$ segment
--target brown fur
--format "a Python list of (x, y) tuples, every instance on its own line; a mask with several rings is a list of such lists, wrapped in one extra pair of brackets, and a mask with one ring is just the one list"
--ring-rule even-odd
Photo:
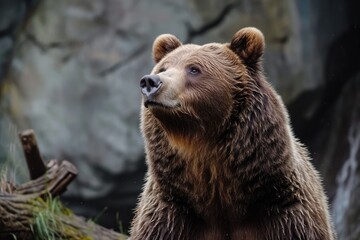
[[(141, 107), (141, 128), (145, 141), (148, 169), (146, 181), (131, 229), (131, 239), (211, 239), (244, 239), (253, 240), (276, 239), (320, 239), (329, 240), (335, 238), (330, 221), (327, 202), (318, 174), (311, 164), (307, 151), (293, 135), (289, 123), (287, 112), (280, 98), (263, 76), (260, 62), (264, 48), (264, 38), (259, 30), (252, 28), (244, 28), (235, 34), (230, 44), (183, 45), (173, 35), (161, 35), (154, 43), (154, 59), (157, 64), (152, 73), (158, 75), (163, 83), (155, 99), (161, 106)], [(201, 71), (197, 74), (191, 74), (192, 65)]]

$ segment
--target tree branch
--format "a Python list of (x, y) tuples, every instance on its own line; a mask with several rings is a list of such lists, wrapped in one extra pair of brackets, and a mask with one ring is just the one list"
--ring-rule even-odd
[(79, 240), (83, 239), (120, 240), (126, 239), (127, 236), (105, 228), (83, 218), (75, 215), (68, 209), (63, 206), (56, 197), (65, 191), (67, 187), (76, 176), (78, 172), (75, 166), (67, 161), (60, 162), (56, 160), (52, 160), (45, 166), (40, 153), (33, 130), (28, 130), (19, 134), (32, 180), (17, 187), (1, 178), (0, 183), (0, 239), (10, 240), (17, 239), (31, 240), (38, 239), (72, 239)]

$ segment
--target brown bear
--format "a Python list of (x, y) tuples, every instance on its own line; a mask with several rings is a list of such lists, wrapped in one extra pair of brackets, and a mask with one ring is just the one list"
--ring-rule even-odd
[(160, 35), (155, 41), (153, 47), (153, 57), (156, 64), (151, 74), (143, 77), (140, 82), (141, 91), (143, 95), (143, 105), (141, 111), (141, 128), (145, 141), (148, 169), (145, 186), (139, 202), (130, 232), (132, 240), (183, 239), (196, 240), (207, 239), (211, 240), (234, 239), (254, 240), (277, 239), (281, 240), (300, 239), (326, 240), (335, 238), (328, 210), (327, 200), (318, 174), (310, 162), (309, 154), (302, 144), (294, 137), (290, 126), (287, 112), (281, 99), (264, 77), (261, 62), (265, 45), (263, 34), (255, 28), (243, 28), (234, 35), (229, 44), (212, 43), (203, 45), (183, 44), (174, 36), (169, 34)]

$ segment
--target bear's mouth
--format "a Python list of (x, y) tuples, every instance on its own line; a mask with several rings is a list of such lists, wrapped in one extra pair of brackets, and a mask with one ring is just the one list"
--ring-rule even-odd
[(153, 100), (147, 100), (145, 101), (144, 102), (144, 106), (147, 108), (152, 107), (157, 108), (161, 108), (170, 109), (170, 107), (163, 104), (159, 102), (157, 102)]

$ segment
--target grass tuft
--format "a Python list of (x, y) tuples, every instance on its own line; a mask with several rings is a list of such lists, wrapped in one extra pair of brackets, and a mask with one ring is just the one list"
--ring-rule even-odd
[(50, 193), (45, 201), (41, 198), (37, 198), (38, 203), (40, 203), (39, 207), (34, 208), (34, 221), (32, 226), (32, 230), (35, 236), (36, 236), (36, 240), (60, 240), (64, 238), (59, 234), (64, 227), (62, 226), (61, 222), (57, 220), (56, 216), (63, 215), (70, 215), (73, 213), (69, 209), (65, 208), (60, 201), (59, 198), (52, 198)]

